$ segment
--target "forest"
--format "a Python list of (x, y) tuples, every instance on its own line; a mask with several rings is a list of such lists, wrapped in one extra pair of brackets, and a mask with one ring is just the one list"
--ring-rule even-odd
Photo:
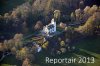
[[(18, 66), (45, 66), (43, 65), (50, 66), (74, 66), (86, 66), (84, 65), (91, 66), (100, 66), (100, 48), (98, 44), (100, 44), (100, 4), (95, 0), (51, 0), (15, 0), (17, 1), (9, 0), (1, 0), (0, 5), (0, 66), (9, 66), (13, 65)], [(55, 58), (63, 57), (78, 56), (78, 55), (87, 56), (91, 57), (92, 55), (96, 57), (96, 61), (97, 65), (93, 64), (82, 64), (59, 64), (55, 65), (51, 64), (46, 64), (44, 60), (45, 57), (47, 56)], [(41, 35), (41, 31), (45, 25), (49, 24), (52, 18), (54, 18), (57, 24), (57, 31), (61, 32), (60, 33), (59, 35), (56, 35), (50, 38), (46, 38), (45, 36)], [(38, 48), (42, 47), (42, 51), (38, 53)], [(10, 63), (8, 63), (9, 59), (11, 59)], [(92, 44), (94, 44), (94, 48), (93, 46)]]

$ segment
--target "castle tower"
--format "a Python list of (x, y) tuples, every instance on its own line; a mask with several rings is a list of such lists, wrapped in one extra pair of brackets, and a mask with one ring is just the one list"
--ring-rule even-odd
[(51, 24), (55, 25), (54, 26), (54, 31), (52, 32), (56, 32), (56, 23), (54, 19), (54, 18), (51, 20)]

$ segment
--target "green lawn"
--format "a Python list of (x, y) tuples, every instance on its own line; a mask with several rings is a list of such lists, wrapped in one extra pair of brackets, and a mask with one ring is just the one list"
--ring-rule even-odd
[(0, 65), (3, 66), (11, 66), (13, 65), (5, 64)]
[(11, 56), (6, 56), (3, 61), (2, 61), (0, 66), (13, 66), (11, 65), (21, 66), (22, 61), (21, 63), (21, 61), (16, 59), (15, 55), (9, 55)]

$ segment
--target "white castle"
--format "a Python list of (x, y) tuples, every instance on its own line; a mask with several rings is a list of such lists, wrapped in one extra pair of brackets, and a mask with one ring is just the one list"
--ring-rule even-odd
[(50, 24), (47, 25), (43, 27), (43, 31), (46, 35), (47, 34), (48, 37), (51, 33), (52, 34), (56, 32), (56, 21), (55, 23), (54, 19), (52, 19)]

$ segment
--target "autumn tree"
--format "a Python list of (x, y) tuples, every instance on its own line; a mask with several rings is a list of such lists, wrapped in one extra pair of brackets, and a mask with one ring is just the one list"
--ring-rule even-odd
[(86, 20), (92, 15), (89, 14), (90, 6), (86, 6), (84, 9), (84, 14), (83, 19), (84, 17), (84, 22), (88, 21)]
[(14, 41), (15, 40), (12, 39), (8, 40), (7, 46), (9, 50), (10, 49), (15, 45), (14, 42)]
[[(3, 19), (4, 19), (6, 24), (7, 24), (9, 23), (10, 17), (9, 13), (5, 13)], [(8, 26), (9, 25), (7, 25), (7, 26)]]
[(31, 50), (30, 50), (32, 54), (36, 53), (37, 52), (37, 48), (35, 44), (34, 46), (32, 46)]
[(18, 17), (19, 14), (20, 16), (20, 13), (19, 12), (14, 10), (14, 12), (13, 10), (10, 16), (14, 19)]
[(83, 19), (83, 15), (84, 11), (81, 9), (76, 9), (75, 11), (76, 21), (79, 22)]
[(55, 10), (54, 13), (54, 18), (58, 23), (60, 21), (60, 17), (61, 15), (60, 10)]
[(31, 66), (31, 63), (29, 59), (27, 58), (26, 57), (22, 64), (22, 66)]
[(61, 47), (65, 46), (65, 42), (62, 40), (60, 43)]
[(70, 16), (71, 18), (71, 22), (74, 22), (76, 18), (75, 13), (73, 11)]
[(17, 8), (12, 11), (11, 16), (15, 21), (16, 18), (20, 18), (22, 20), (27, 20), (32, 9), (31, 10), (31, 5), (27, 2), (23, 4), (22, 5), (17, 7)]
[(21, 60), (25, 59), (27, 57), (29, 53), (29, 49), (26, 47), (23, 48), (17, 51), (16, 57)]
[(39, 30), (43, 28), (43, 25), (41, 21), (37, 21), (36, 25), (34, 27), (35, 30)]
[(0, 51), (4, 52), (2, 51), (4, 51), (3, 43), (0, 43)]
[(35, 58), (34, 54), (30, 53), (27, 55), (27, 57), (30, 61), (32, 64), (35, 60)]
[(86, 6), (84, 9), (85, 14), (86, 13), (89, 13), (90, 7), (91, 6)]
[(6, 40), (5, 39), (3, 43), (6, 50), (8, 50), (8, 45), (7, 47), (8, 41)]
[(23, 46), (23, 40), (22, 42), (23, 38), (23, 34), (19, 33), (21, 34), (15, 34), (14, 38), (13, 38), (15, 42), (15, 46), (18, 50), (19, 49)]
[(21, 41), (17, 41), (19, 42), (15, 42), (15, 46), (18, 50), (19, 49), (23, 47), (23, 42)]
[(59, 27), (64, 29), (66, 26), (66, 24), (61, 22), (59, 26)]
[(95, 22), (94, 24), (95, 18), (92, 16), (90, 17), (89, 18), (86, 22), (85, 25), (79, 27), (78, 30), (80, 33), (87, 35), (92, 35), (94, 30)]
[(17, 41), (24, 39), (23, 38), (23, 34), (21, 33), (17, 34), (19, 33), (15, 34), (14, 38), (13, 39)]
[(89, 13), (90, 15), (94, 15), (92, 14), (95, 13), (97, 11), (98, 7), (97, 5), (94, 5), (90, 8)]
[(11, 49), (11, 53), (14, 54), (16, 54), (16, 50), (17, 51), (16, 47), (12, 47)]

